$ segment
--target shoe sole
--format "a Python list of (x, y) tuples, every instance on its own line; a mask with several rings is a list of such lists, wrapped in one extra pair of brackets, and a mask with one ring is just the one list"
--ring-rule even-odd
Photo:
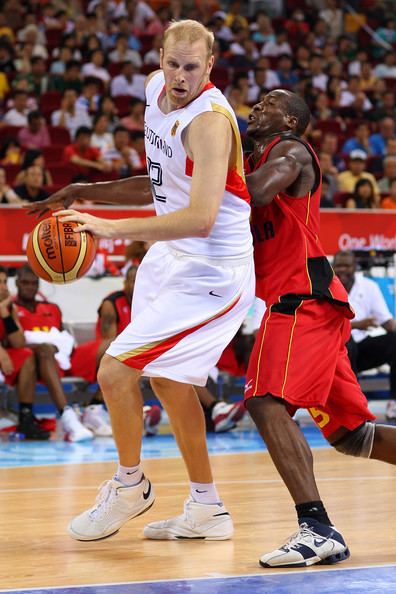
[(332, 565), (344, 561), (350, 557), (350, 552), (348, 546), (343, 552), (328, 556), (324, 560), (317, 557), (311, 559), (303, 562), (284, 564), (272, 565), (265, 563), (259, 560), (260, 567), (267, 568), (275, 569), (279, 568), (302, 567), (307, 567), (315, 564), (320, 565)]
[(95, 537), (85, 537), (79, 534), (74, 532), (72, 528), (72, 523), (69, 524), (68, 528), (68, 532), (71, 537), (76, 540), (83, 541), (90, 541), (103, 540), (112, 536), (119, 532), (123, 525), (134, 518), (144, 514), (146, 512), (154, 505), (155, 499), (145, 508), (138, 513), (133, 515), (126, 519), (124, 523), (118, 528), (107, 534), (101, 536)]
[(151, 540), (166, 540), (189, 541), (203, 541), (201, 540), (216, 541), (229, 540), (233, 538), (234, 531), (229, 532), (224, 534), (212, 535), (204, 536), (206, 535), (188, 536), (180, 535), (175, 532), (166, 534), (168, 535), (158, 536), (161, 531), (163, 535), (163, 529), (157, 529), (146, 526), (143, 533), (145, 537)]

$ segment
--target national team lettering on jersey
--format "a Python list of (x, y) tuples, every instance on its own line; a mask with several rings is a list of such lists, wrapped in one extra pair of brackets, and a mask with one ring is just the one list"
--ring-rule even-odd
[(233, 110), (221, 92), (211, 82), (206, 85), (200, 95), (183, 108), (165, 114), (160, 110), (159, 102), (164, 89), (164, 76), (160, 71), (148, 83), (146, 91), (147, 100), (146, 115), (150, 125), (145, 125), (145, 141), (148, 169), (151, 180), (155, 208), (158, 216), (188, 207), (190, 198), (191, 180), (194, 164), (188, 157), (183, 145), (183, 133), (194, 118), (205, 112), (220, 112), (230, 121), (237, 144), (237, 161), (234, 167), (228, 171), (224, 196), (214, 225), (208, 238), (185, 238), (167, 242), (170, 247), (189, 254), (216, 257), (232, 257), (247, 255), (252, 250), (251, 237), (249, 231), (250, 197), (245, 183), (241, 142), (236, 119)]
[(289, 134), (285, 136), (279, 135), (267, 146), (259, 162), (255, 166), (249, 157), (245, 164), (247, 173), (257, 169), (266, 162), (271, 149), (282, 140), (294, 140), (302, 143), (311, 154), (316, 174), (316, 179), (310, 192), (303, 196), (295, 198), (282, 191), (268, 205), (252, 208), (251, 226), (253, 235), (256, 276), (256, 294), (270, 305), (275, 304), (279, 311), (286, 313), (292, 313), (302, 299), (324, 298), (342, 306), (346, 317), (353, 317), (353, 312), (349, 306), (347, 293), (329, 264), (319, 240), (320, 199), (322, 184), (319, 161), (311, 146), (300, 138)]

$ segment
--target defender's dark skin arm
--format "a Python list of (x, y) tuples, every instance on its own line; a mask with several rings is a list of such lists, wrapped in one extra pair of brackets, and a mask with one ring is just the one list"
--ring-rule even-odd
[(292, 140), (284, 140), (272, 148), (269, 154), (267, 162), (260, 167), (255, 171), (246, 176), (246, 180), (249, 192), (251, 196), (253, 206), (262, 206), (270, 203), (280, 191), (286, 191), (289, 195), (297, 197), (305, 195), (313, 186), (315, 179), (315, 173), (312, 158), (309, 152), (300, 142)]
[(151, 185), (149, 176), (136, 176), (119, 180), (106, 182), (88, 183), (87, 184), (79, 183), (71, 184), (63, 188), (43, 201), (37, 202), (26, 207), (29, 214), (36, 214), (40, 216), (51, 210), (56, 210), (62, 208), (69, 208), (76, 199), (117, 205), (140, 206), (151, 204), (153, 200), (152, 196)]

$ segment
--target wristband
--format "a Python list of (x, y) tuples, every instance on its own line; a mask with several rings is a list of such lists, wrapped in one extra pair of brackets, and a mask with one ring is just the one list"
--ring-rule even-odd
[(3, 322), (6, 333), (9, 334), (13, 333), (19, 330), (19, 328), (11, 314), (6, 317), (2, 318), (1, 318)]

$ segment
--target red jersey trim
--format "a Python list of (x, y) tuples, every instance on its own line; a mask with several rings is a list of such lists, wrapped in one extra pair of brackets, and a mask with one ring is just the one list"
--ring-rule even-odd
[[(236, 166), (232, 170), (229, 169), (227, 174), (226, 183), (225, 189), (229, 192), (237, 196), (243, 200), (250, 204), (250, 195), (244, 180), (237, 172)], [(187, 155), (186, 160), (185, 169), (185, 173), (188, 177), (192, 177), (194, 163)]]

